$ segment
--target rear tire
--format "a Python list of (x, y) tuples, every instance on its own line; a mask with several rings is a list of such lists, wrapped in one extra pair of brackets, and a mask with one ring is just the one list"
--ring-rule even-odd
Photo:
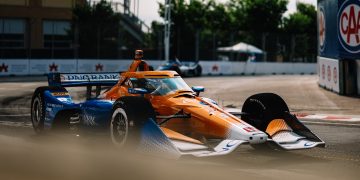
[(36, 89), (32, 97), (31, 106), (31, 120), (34, 130), (37, 134), (39, 134), (43, 133), (44, 129), (45, 111), (45, 110), (44, 91), (50, 90), (67, 91), (63, 88), (61, 87), (57, 87), (43, 86), (45, 87), (40, 87)]
[(155, 113), (149, 101), (142, 97), (128, 96), (130, 97), (122, 97), (117, 100), (114, 104), (111, 118), (109, 126), (110, 136), (112, 143), (117, 147), (122, 147), (132, 145), (137, 145), (141, 139), (141, 130), (145, 123), (150, 120), (155, 120)]

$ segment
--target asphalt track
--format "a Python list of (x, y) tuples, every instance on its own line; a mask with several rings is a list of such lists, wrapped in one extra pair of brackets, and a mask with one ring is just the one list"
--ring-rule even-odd
[[(175, 160), (144, 156), (132, 152), (116, 150), (106, 145), (70, 134), (66, 135), (58, 135), (38, 136), (33, 132), (29, 119), (29, 111), (31, 94), (36, 87), (46, 85), (45, 79), (41, 77), (32, 77), (28, 78), (0, 78), (0, 179), (138, 179), (237, 179), (358, 179), (360, 174), (360, 122), (308, 120), (304, 122), (311, 130), (326, 142), (326, 148), (316, 148), (309, 150), (303, 150), (286, 152), (282, 151), (258, 151), (247, 145), (241, 146), (231, 155), (218, 157), (202, 158), (183, 157), (179, 160)], [(202, 85), (206, 87), (206, 92), (202, 95), (210, 97), (219, 102), (221, 106), (241, 108), (242, 103), (250, 95), (261, 92), (275, 92), (284, 98), (293, 113), (352, 115), (360, 115), (360, 98), (340, 96), (322, 89), (316, 83), (317, 76), (283, 75), (281, 76), (251, 76), (185, 78), (189, 85)], [(81, 92), (71, 90), (72, 96), (78, 96)]]

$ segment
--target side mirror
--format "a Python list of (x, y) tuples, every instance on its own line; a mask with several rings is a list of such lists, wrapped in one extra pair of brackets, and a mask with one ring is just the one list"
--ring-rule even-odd
[(200, 92), (204, 92), (205, 90), (206, 89), (202, 86), (193, 86), (192, 89), (195, 93), (196, 91), (196, 95), (199, 96)]
[(139, 94), (143, 95), (148, 93), (148, 91), (146, 89), (142, 88), (128, 88), (128, 92), (131, 94)]

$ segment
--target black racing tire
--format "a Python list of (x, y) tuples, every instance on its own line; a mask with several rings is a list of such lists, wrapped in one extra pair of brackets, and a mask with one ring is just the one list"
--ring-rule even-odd
[[(250, 96), (243, 104), (242, 111), (243, 115), (241, 115), (241, 119), (245, 121), (251, 125), (264, 132), (265, 132), (268, 125), (273, 119), (280, 118), (284, 118), (284, 114), (289, 111), (288, 107), (283, 99), (279, 95), (272, 93), (261, 93)], [(270, 142), (267, 142), (262, 144), (253, 144), (251, 145), (255, 150), (259, 151), (280, 150)]]
[(145, 123), (150, 120), (155, 120), (155, 112), (151, 104), (148, 100), (143, 97), (135, 96), (129, 96), (125, 97), (121, 97), (115, 102), (113, 106), (111, 118), (109, 123), (109, 127), (111, 142), (117, 147), (133, 147), (134, 145), (138, 145), (141, 138), (141, 130)]
[(243, 116), (242, 114), (241, 119), (260, 130), (265, 132), (267, 127), (271, 120), (278, 118), (284, 118), (285, 112), (289, 112), (289, 109), (287, 105), (283, 99), (278, 95), (273, 93), (259, 93), (261, 94), (256, 94), (251, 96), (245, 101), (243, 105), (242, 110)]
[(154, 67), (153, 66), (149, 66), (149, 71), (154, 71)]
[(32, 97), (31, 106), (31, 120), (33, 127), (34, 131), (38, 134), (40, 134), (44, 132), (45, 109), (44, 92), (48, 90), (54, 90), (67, 91), (62, 87), (55, 87), (46, 86), (42, 87), (38, 87), (34, 92)]
[(181, 76), (183, 76), (183, 74), (181, 72), (180, 68), (177, 66), (173, 66), (173, 68), (172, 66), (170, 70), (175, 71)]

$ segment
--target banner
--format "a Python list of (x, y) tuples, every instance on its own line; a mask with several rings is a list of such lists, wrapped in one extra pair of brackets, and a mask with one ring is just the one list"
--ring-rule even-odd
[(10, 60), (0, 59), (0, 76), (18, 75), (25, 75), (29, 74), (29, 64), (28, 60), (18, 60), (14, 59)]
[(340, 92), (339, 77), (339, 62), (337, 59), (333, 59), (321, 57), (318, 57), (318, 66), (319, 84), (322, 86), (328, 89), (338, 93)]
[(58, 59), (54, 60), (52, 59), (48, 59), (46, 60), (30, 60), (29, 63), (30, 71), (29, 69), (29, 74), (34, 75), (46, 74), (50, 72), (73, 73), (76, 73), (77, 71), (77, 60), (71, 60), (67, 59), (62, 60)]
[[(108, 60), (86, 59), (77, 60), (75, 59), (62, 59), (64, 60), (57, 59), (19, 60), (7, 59), (5, 60), (0, 60), (0, 76), (17, 75), (42, 75), (50, 72), (71, 73), (83, 73), (106, 72), (122, 72), (127, 70), (132, 62), (132, 60)], [(287, 63), (265, 62), (240, 62), (218, 61), (199, 61), (202, 68), (202, 75), (244, 75), (267, 74), (316, 74), (316, 63)], [(163, 61), (155, 60), (149, 60), (148, 63), (156, 70)]]

